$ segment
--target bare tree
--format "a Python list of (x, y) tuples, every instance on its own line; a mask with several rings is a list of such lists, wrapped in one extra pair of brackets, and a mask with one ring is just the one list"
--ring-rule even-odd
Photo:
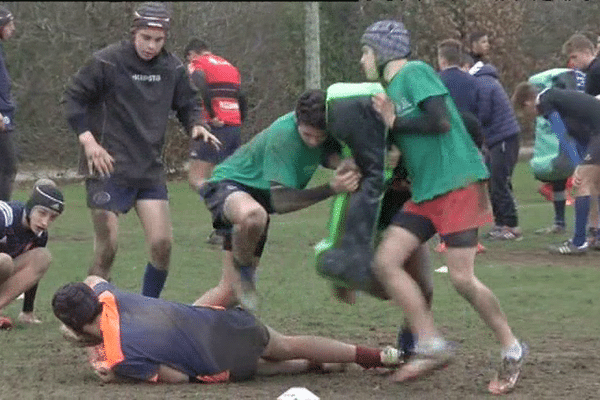
[(305, 76), (306, 88), (321, 88), (321, 74), (320, 51), (320, 27), (319, 2), (306, 2), (305, 5), (305, 65), (306, 65)]

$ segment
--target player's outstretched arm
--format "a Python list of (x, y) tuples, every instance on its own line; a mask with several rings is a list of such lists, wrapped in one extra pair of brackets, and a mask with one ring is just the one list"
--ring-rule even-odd
[(338, 167), (330, 183), (313, 188), (307, 189), (296, 189), (283, 186), (275, 182), (271, 182), (271, 200), (274, 211), (280, 214), (296, 211), (310, 206), (339, 193), (352, 192), (358, 190), (360, 183), (361, 175), (354, 163), (342, 163)]

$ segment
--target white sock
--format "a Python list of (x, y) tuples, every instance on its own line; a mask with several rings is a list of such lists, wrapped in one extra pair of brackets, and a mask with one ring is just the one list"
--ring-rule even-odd
[(418, 341), (415, 350), (416, 353), (425, 354), (423, 355), (432, 354), (436, 352), (436, 351), (440, 351), (444, 349), (447, 344), (445, 340), (441, 337), (435, 337), (427, 341)]
[(515, 340), (513, 344), (509, 347), (501, 350), (501, 354), (502, 358), (511, 358), (517, 360), (519, 360), (522, 356), (522, 348), (518, 340)]

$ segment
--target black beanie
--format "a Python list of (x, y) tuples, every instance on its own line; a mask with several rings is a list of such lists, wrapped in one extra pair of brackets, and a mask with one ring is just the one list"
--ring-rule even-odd
[(82, 282), (69, 283), (57, 290), (53, 297), (52, 304), (53, 311), (56, 317), (67, 326), (77, 332), (81, 332), (84, 325), (91, 323), (102, 310), (102, 304), (100, 303), (96, 294), (89, 286)]
[(170, 29), (171, 14), (166, 5), (162, 2), (146, 2), (139, 6), (134, 13), (133, 28), (160, 28), (166, 32)]
[(59, 189), (55, 185), (47, 184), (43, 184), (39, 185), (35, 185), (32, 193), (26, 204), (26, 212), (27, 216), (30, 216), (31, 210), (36, 206), (43, 206), (59, 213), (62, 213), (64, 209), (64, 200), (63, 195)]
[(14, 20), (14, 16), (13, 15), (8, 9), (3, 6), (0, 6), (0, 28), (4, 27), (6, 25), (10, 22)]

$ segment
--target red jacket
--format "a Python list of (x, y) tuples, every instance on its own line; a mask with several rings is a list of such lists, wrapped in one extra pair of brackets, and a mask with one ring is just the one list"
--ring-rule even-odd
[(206, 121), (210, 122), (213, 116), (224, 122), (225, 125), (236, 126), (241, 126), (241, 116), (239, 98), (241, 79), (238, 69), (222, 57), (217, 56), (211, 53), (207, 53), (193, 59), (190, 68), (190, 72), (197, 70), (201, 70), (204, 74), (208, 91), (210, 106), (204, 105), (203, 115)]

